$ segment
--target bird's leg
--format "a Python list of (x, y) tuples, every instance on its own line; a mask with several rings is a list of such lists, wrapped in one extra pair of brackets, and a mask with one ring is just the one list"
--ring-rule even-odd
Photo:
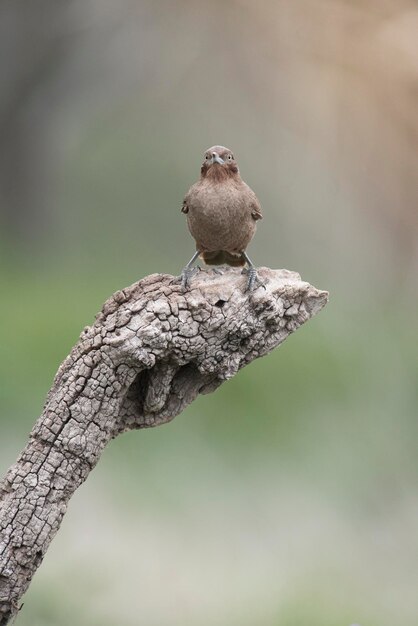
[(249, 268), (245, 271), (248, 275), (247, 283), (246, 287), (246, 291), (250, 291), (254, 288), (254, 284), (257, 278), (257, 272), (256, 268), (249, 257), (246, 253), (247, 252), (243, 251), (242, 254)]
[(190, 279), (198, 269), (197, 267), (193, 268), (193, 264), (198, 256), (199, 256), (200, 252), (198, 249), (182, 271), (181, 276), (181, 282), (184, 289), (188, 286)]

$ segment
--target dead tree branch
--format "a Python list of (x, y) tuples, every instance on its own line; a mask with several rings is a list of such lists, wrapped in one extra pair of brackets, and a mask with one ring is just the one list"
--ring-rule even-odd
[(169, 422), (201, 393), (209, 393), (253, 360), (270, 352), (326, 304), (328, 294), (302, 281), (297, 274), (284, 270), (261, 269), (259, 273), (263, 284), (249, 294), (243, 292), (246, 279), (235, 269), (223, 273), (201, 272), (193, 279), (191, 288), (185, 292), (171, 275), (152, 275), (115, 294), (105, 303), (94, 324), (84, 329), (77, 344), (59, 368), (42, 413), (31, 432), (28, 444), (0, 484), (0, 626), (6, 625), (17, 612), (21, 598), (28, 586), (63, 518), (70, 498), (96, 464), (106, 444), (120, 433), (132, 429), (152, 427)]

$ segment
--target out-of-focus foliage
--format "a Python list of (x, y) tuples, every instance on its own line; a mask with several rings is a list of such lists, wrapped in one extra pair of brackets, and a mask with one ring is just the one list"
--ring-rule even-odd
[(416, 97), (418, 8), (408, 0), (337, 0), (193, 2), (174, 0), (111, 3), (103, 0), (5, 1), (0, 2), (0, 359), (1, 473), (13, 462), (38, 414), (57, 367), (110, 293), (154, 271), (178, 273), (194, 249), (179, 208), (186, 189), (197, 178), (203, 149), (218, 142), (235, 149), (243, 177), (259, 195), (265, 216), (250, 250), (257, 264), (294, 269), (332, 296), (327, 308), (276, 352), (250, 366), (212, 395), (201, 398), (168, 427), (119, 437), (109, 448), (94, 473), (73, 499), (61, 529), (32, 584), (17, 624), (31, 626), (171, 624), (191, 625), (370, 626), (415, 626), (418, 606), (417, 374), (416, 326), (418, 250), (417, 173), (418, 122)]

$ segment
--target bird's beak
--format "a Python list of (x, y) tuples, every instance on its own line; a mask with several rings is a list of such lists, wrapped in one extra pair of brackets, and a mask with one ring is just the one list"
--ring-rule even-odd
[(223, 165), (225, 162), (218, 154), (217, 152), (213, 152), (212, 155), (212, 164), (217, 163), (221, 165)]

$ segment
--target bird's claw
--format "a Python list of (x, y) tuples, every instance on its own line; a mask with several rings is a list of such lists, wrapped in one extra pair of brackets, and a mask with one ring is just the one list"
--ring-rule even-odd
[(258, 276), (257, 271), (255, 267), (251, 267), (249, 268), (245, 268), (242, 270), (242, 274), (247, 274), (247, 282), (246, 286), (245, 291), (248, 292), (253, 290), (256, 282), (261, 282)]
[(257, 270), (254, 268), (250, 268), (248, 271), (247, 283), (246, 287), (246, 291), (252, 291), (254, 287), (254, 285), (257, 279)]
[(201, 269), (198, 266), (194, 267), (188, 267), (186, 266), (182, 271), (180, 279), (181, 279), (181, 284), (184, 289), (186, 289), (189, 285), (190, 284), (190, 280), (195, 273)]

